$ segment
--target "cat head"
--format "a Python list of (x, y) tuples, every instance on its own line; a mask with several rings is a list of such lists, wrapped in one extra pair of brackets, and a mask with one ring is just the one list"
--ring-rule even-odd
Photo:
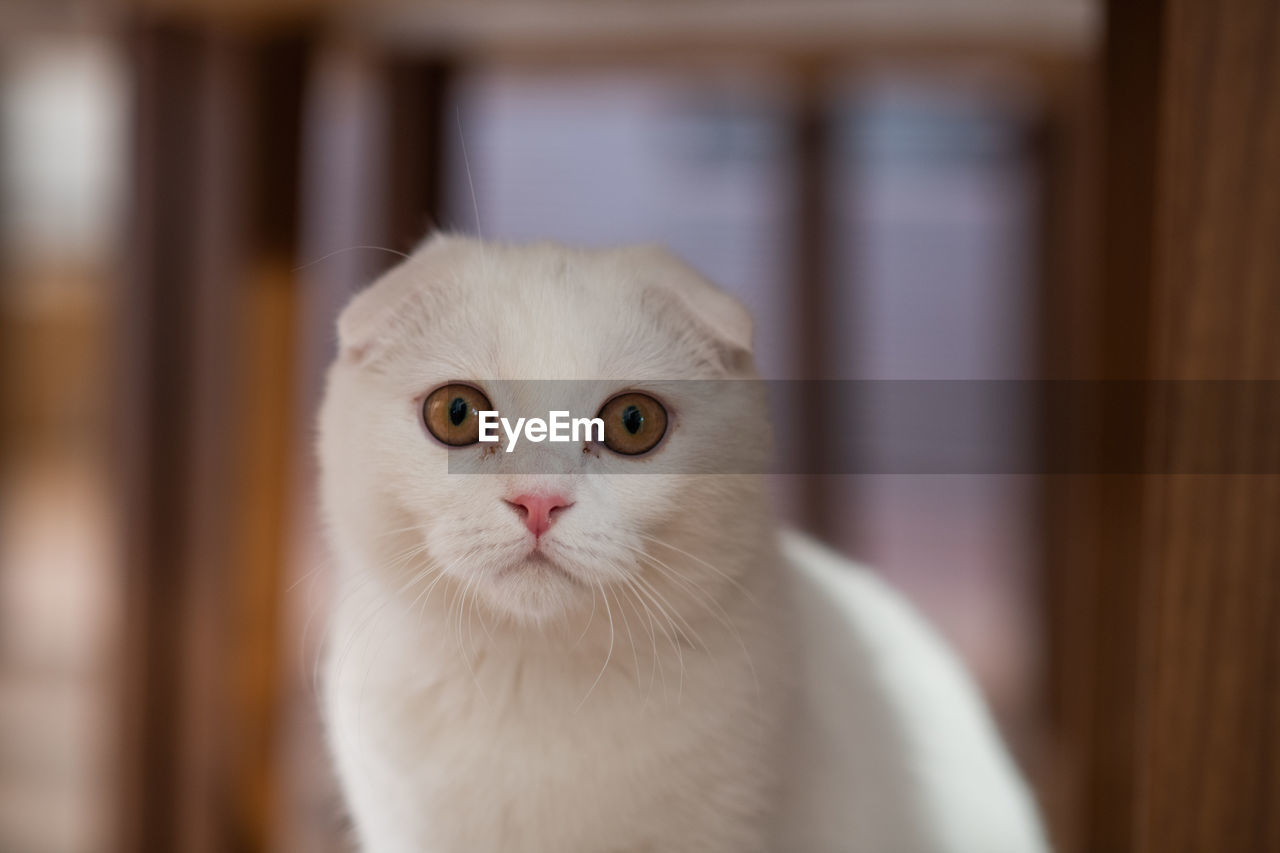
[[(319, 435), (325, 509), (340, 562), (367, 572), (412, 599), (436, 579), (466, 587), (487, 609), (521, 623), (534, 623), (595, 603), (596, 592), (681, 563), (689, 572), (711, 567), (708, 551), (741, 547), (759, 523), (759, 472), (769, 451), (769, 428), (757, 381), (753, 365), (750, 316), (744, 307), (662, 249), (645, 247), (583, 252), (549, 244), (511, 246), (438, 235), (350, 302), (338, 321), (339, 353), (330, 371)], [(521, 440), (510, 453), (504, 431), (496, 444), (474, 441), (481, 407), (490, 407), (511, 423), (559, 411), (604, 421), (604, 436), (594, 424), (568, 442)]]

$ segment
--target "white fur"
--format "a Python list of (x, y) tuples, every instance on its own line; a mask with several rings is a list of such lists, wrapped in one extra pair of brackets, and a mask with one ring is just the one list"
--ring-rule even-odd
[[(865, 573), (809, 543), (776, 535), (759, 475), (723, 473), (758, 469), (768, 450), (768, 420), (763, 401), (734, 382), (714, 386), (665, 380), (752, 378), (749, 317), (741, 306), (658, 249), (576, 252), (552, 245), (513, 247), (438, 236), (352, 302), (339, 322), (340, 347), (320, 420), (323, 497), (340, 579), (325, 663), (325, 708), (331, 747), (361, 847), (374, 853), (657, 853), (1035, 851), (1046, 849), (1033, 807), (964, 672), (907, 607)], [(448, 381), (469, 381), (489, 394), (496, 409), (520, 417), (564, 409), (588, 417), (620, 389), (651, 390), (671, 412), (667, 437), (652, 454), (628, 459), (593, 445), (521, 444), (513, 454), (491, 452), (492, 444), (448, 449), (428, 436), (418, 413), (424, 395)], [(556, 488), (574, 499), (543, 539), (544, 558), (529, 558), (532, 538), (504, 497), (532, 488)], [(507, 379), (571, 379), (577, 382), (503, 386)]]

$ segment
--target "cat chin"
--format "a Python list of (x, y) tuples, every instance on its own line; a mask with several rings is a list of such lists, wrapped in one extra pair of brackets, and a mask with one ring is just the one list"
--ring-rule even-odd
[(535, 553), (501, 570), (485, 587), (483, 596), (491, 608), (517, 624), (537, 626), (560, 617), (568, 611), (580, 606), (585, 596), (589, 599), (590, 586), (544, 555)]

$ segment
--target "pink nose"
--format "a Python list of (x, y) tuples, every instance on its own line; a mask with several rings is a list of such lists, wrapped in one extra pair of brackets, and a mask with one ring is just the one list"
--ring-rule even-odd
[(557, 510), (563, 510), (574, 504), (562, 494), (520, 494), (505, 501), (523, 515), (525, 526), (538, 538), (548, 530), (552, 523)]

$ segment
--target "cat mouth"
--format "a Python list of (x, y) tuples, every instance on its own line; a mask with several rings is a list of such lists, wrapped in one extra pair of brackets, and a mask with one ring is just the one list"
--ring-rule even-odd
[(554, 577), (576, 584), (581, 583), (576, 577), (539, 548), (534, 548), (525, 557), (502, 570), (501, 575), (509, 577), (514, 576), (537, 577), (541, 576)]

